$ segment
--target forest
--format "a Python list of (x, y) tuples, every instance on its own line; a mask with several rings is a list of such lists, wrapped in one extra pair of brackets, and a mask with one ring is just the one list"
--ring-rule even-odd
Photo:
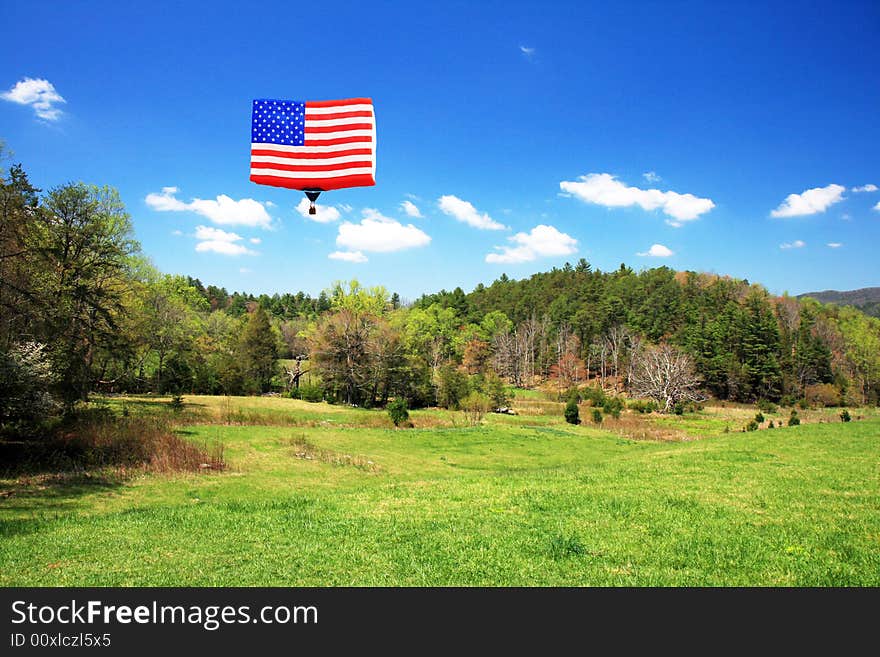
[[(741, 402), (802, 402), (827, 406), (877, 404), (880, 393), (880, 321), (853, 308), (771, 294), (758, 284), (713, 274), (658, 268), (635, 271), (623, 264), (613, 271), (599, 271), (584, 260), (516, 281), (504, 275), (469, 292), (440, 290), (407, 303), (383, 287), (364, 287), (356, 281), (336, 282), (315, 297), (303, 292), (256, 296), (224, 289), (188, 276), (159, 272), (141, 251), (123, 203), (114, 189), (72, 182), (44, 192), (34, 187), (20, 164), (2, 171), (0, 196), (0, 425), (10, 431), (70, 414), (93, 393), (217, 394), (234, 395), (276, 394), (364, 407), (384, 406), (392, 399), (404, 399), (409, 407), (481, 405), (503, 408), (510, 387), (550, 386), (562, 395), (594, 386), (608, 394), (655, 399), (661, 412), (706, 396)], [(678, 393), (656, 392), (670, 387), (672, 377), (678, 377)]]

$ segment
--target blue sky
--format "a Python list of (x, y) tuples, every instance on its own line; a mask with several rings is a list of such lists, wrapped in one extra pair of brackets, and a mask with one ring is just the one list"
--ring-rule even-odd
[[(489, 283), (503, 272), (518, 278), (583, 258), (605, 271), (625, 262), (637, 269), (658, 265), (728, 274), (763, 283), (776, 293), (879, 285), (880, 191), (854, 191), (880, 185), (880, 4), (866, 3), (444, 3), (322, 3), (306, 12), (296, 3), (234, 4), (7, 2), (0, 9), (4, 56), (0, 63), (0, 136), (43, 189), (75, 179), (118, 187), (144, 249), (159, 269), (242, 291), (318, 291), (339, 278), (384, 285), (411, 300), (424, 292)], [(303, 194), (249, 182), (249, 110), (254, 97), (315, 100), (372, 96), (378, 131), (377, 186), (324, 194), (319, 224), (296, 211)], [(408, 200), (421, 216), (406, 214)]]

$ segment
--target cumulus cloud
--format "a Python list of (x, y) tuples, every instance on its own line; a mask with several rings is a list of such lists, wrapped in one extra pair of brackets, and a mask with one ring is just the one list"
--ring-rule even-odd
[(825, 187), (808, 189), (800, 194), (789, 194), (780, 206), (771, 212), (771, 217), (782, 218), (810, 215), (824, 212), (830, 206), (843, 200), (842, 194), (846, 190), (844, 186), (837, 184), (831, 184)]
[(873, 208), (873, 210), (880, 212), (880, 202), (878, 202)]
[(32, 107), (37, 117), (46, 121), (56, 121), (62, 117), (62, 111), (53, 105), (67, 102), (57, 91), (52, 83), (44, 79), (25, 78), (17, 82), (9, 91), (0, 94), (0, 98), (7, 101)]
[(653, 171), (649, 171), (642, 174), (643, 178), (649, 183), (656, 183), (661, 181), (662, 179), (657, 173)]
[(262, 202), (247, 198), (239, 200), (235, 200), (225, 195), (218, 195), (215, 200), (194, 198), (189, 204), (182, 201), (175, 196), (179, 191), (177, 187), (163, 187), (161, 193), (151, 193), (146, 196), (145, 201), (149, 207), (157, 211), (190, 212), (200, 215), (219, 225), (239, 225), (253, 227), (270, 228), (272, 221)]
[(793, 249), (798, 249), (802, 248), (806, 246), (805, 242), (801, 240), (796, 240), (789, 243), (782, 243), (779, 248), (784, 250)]
[(417, 206), (409, 200), (404, 200), (400, 205), (401, 209), (410, 217), (417, 218), (424, 218)]
[(505, 230), (507, 227), (495, 221), (486, 213), (479, 213), (475, 207), (469, 202), (461, 199), (453, 195), (443, 195), (438, 200), (438, 206), (443, 213), (453, 217), (457, 220), (479, 229), (484, 230)]
[(514, 264), (532, 261), (540, 257), (547, 257), (567, 255), (577, 252), (577, 240), (551, 226), (542, 224), (535, 227), (528, 233), (520, 232), (508, 238), (514, 246), (496, 246), (497, 253), (488, 253), (485, 258), (486, 263), (505, 264)]
[(674, 255), (674, 252), (664, 245), (660, 244), (654, 244), (645, 252), (640, 252), (635, 255), (639, 256), (660, 257), (670, 257)]
[(592, 173), (579, 177), (577, 181), (562, 181), (559, 186), (562, 190), (586, 202), (608, 207), (627, 207), (636, 205), (647, 211), (658, 209), (671, 218), (665, 222), (677, 228), (685, 222), (698, 219), (700, 215), (710, 211), (715, 205), (713, 201), (707, 198), (700, 198), (690, 193), (682, 194), (672, 191), (663, 192), (657, 189), (644, 189), (628, 186), (609, 173)]
[(256, 253), (238, 242), (243, 241), (242, 237), (235, 233), (222, 230), (217, 228), (201, 225), (196, 227), (195, 238), (199, 240), (196, 246), (196, 252), (213, 252), (225, 255), (257, 255)]
[(383, 215), (375, 209), (367, 208), (362, 211), (363, 219), (358, 223), (347, 221), (340, 225), (336, 241), (336, 245), (350, 252), (364, 251), (369, 252), (391, 252), (424, 246), (430, 243), (431, 237), (412, 224), (404, 225)]
[(298, 204), (295, 209), (300, 215), (309, 220), (321, 223), (331, 223), (337, 221), (341, 216), (339, 211), (336, 207), (316, 204), (316, 215), (309, 215), (310, 204), (309, 200), (303, 197)]
[(327, 258), (354, 263), (364, 263), (368, 261), (368, 258), (360, 251), (336, 251), (329, 254)]
[(835, 249), (839, 248), (843, 246), (843, 244), (838, 242), (830, 242), (826, 245), (830, 248)]
[(859, 187), (853, 187), (850, 191), (857, 193), (872, 192), (876, 192), (879, 188), (874, 184), (869, 184), (864, 185)]

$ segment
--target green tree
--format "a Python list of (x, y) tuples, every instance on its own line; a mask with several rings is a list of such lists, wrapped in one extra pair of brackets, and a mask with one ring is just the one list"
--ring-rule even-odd
[(247, 379), (253, 384), (254, 389), (264, 392), (269, 391), (270, 381), (275, 374), (277, 358), (277, 338), (272, 329), (267, 313), (260, 305), (250, 315), (240, 338), (238, 353), (242, 371)]

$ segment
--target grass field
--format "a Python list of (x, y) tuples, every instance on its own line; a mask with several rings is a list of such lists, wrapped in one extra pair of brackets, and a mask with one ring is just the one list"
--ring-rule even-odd
[[(163, 475), (110, 471), (0, 479), (0, 585), (195, 585), (792, 585), (797, 586), (880, 585), (880, 418), (874, 409), (854, 412), (857, 422), (841, 423), (833, 409), (801, 412), (804, 425), (740, 433), (755, 409), (717, 406), (681, 417), (623, 415), (600, 426), (564, 424), (560, 405), (523, 394), (516, 416), (489, 415), (481, 427), (468, 427), (460, 414), (437, 410), (413, 411), (414, 429), (394, 430), (385, 413), (275, 398), (187, 397), (177, 430), (192, 441), (225, 443), (228, 470), (203, 474)], [(170, 414), (166, 399), (116, 398), (100, 402), (130, 413)], [(666, 440), (632, 440), (626, 436), (662, 437)], [(787, 418), (787, 409), (767, 418)]]

